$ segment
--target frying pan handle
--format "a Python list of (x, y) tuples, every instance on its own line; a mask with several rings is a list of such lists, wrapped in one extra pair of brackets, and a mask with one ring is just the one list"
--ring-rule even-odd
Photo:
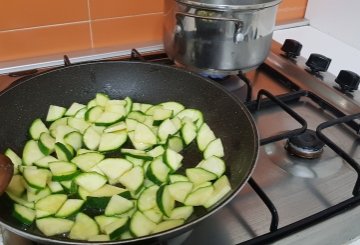
[(0, 195), (2, 195), (2, 194), (6, 189), (11, 180), (12, 176), (13, 176), (14, 166), (11, 160), (6, 156), (2, 154), (0, 154)]

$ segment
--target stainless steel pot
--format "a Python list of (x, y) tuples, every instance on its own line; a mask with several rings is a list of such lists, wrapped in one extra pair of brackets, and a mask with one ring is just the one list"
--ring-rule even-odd
[(264, 61), (267, 56), (270, 49), (277, 8), (281, 0), (169, 0), (165, 0), (165, 11), (164, 40), (165, 50), (169, 57), (178, 63), (192, 70), (199, 72), (205, 72), (209, 74), (231, 74), (236, 73), (240, 70), (244, 71), (256, 68)]

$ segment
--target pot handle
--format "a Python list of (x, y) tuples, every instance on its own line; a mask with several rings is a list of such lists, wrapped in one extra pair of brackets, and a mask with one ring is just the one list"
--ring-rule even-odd
[[(177, 19), (181, 16), (203, 19), (207, 20), (224, 21), (229, 22), (227, 21), (234, 22), (235, 26), (234, 37), (234, 43), (238, 43), (242, 42), (245, 38), (245, 36), (242, 32), (244, 24), (242, 20), (232, 18), (216, 17), (212, 17), (202, 16), (194, 14), (188, 13), (176, 12), (175, 15)], [(177, 24), (176, 31), (178, 33), (180, 32), (182, 28), (178, 25)]]
[(14, 167), (12, 161), (6, 156), (2, 154), (0, 154), (0, 195), (5, 191), (12, 178), (13, 174)]

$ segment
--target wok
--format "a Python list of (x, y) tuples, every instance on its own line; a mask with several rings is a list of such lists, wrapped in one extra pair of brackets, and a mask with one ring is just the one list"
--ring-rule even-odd
[[(29, 125), (37, 117), (44, 119), (50, 104), (68, 107), (73, 102), (85, 103), (93, 98), (97, 92), (105, 92), (112, 98), (123, 98), (127, 95), (137, 102), (150, 103), (154, 104), (167, 101), (176, 101), (182, 103), (188, 108), (196, 108), (203, 112), (205, 120), (213, 130), (216, 136), (221, 138), (224, 147), (227, 170), (226, 174), (229, 178), (233, 190), (217, 204), (208, 210), (200, 208), (195, 211), (193, 217), (182, 226), (163, 232), (143, 237), (120, 241), (104, 242), (99, 244), (144, 243), (157, 242), (174, 237), (190, 230), (192, 226), (203, 220), (225, 205), (237, 194), (247, 181), (254, 168), (258, 153), (258, 135), (251, 116), (243, 104), (219, 85), (196, 74), (172, 67), (150, 63), (136, 62), (112, 61), (110, 62), (100, 62), (86, 63), (59, 68), (25, 79), (0, 94), (0, 152), (4, 152), (9, 147), (19, 154), (27, 139)], [(62, 236), (46, 237), (37, 230), (35, 226), (27, 227), (23, 226), (11, 215), (13, 206), (7, 195), (3, 194), (0, 198), (0, 224), (7, 229), (27, 238), (41, 243), (52, 244), (60, 243), (67, 244), (84, 244), (90, 242), (73, 241)], [(186, 148), (184, 154), (184, 168), (195, 166), (201, 158), (195, 146)]]

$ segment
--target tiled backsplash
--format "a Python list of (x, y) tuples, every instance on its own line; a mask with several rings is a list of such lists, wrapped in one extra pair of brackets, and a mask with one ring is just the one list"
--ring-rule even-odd
[[(6, 61), (74, 51), (123, 45), (146, 43), (162, 43), (162, 20), (163, 0), (45, 0), (0, 0), (0, 61)], [(300, 18), (304, 16), (307, 0), (283, 0), (280, 6), (278, 14), (278, 21), (283, 21)]]

